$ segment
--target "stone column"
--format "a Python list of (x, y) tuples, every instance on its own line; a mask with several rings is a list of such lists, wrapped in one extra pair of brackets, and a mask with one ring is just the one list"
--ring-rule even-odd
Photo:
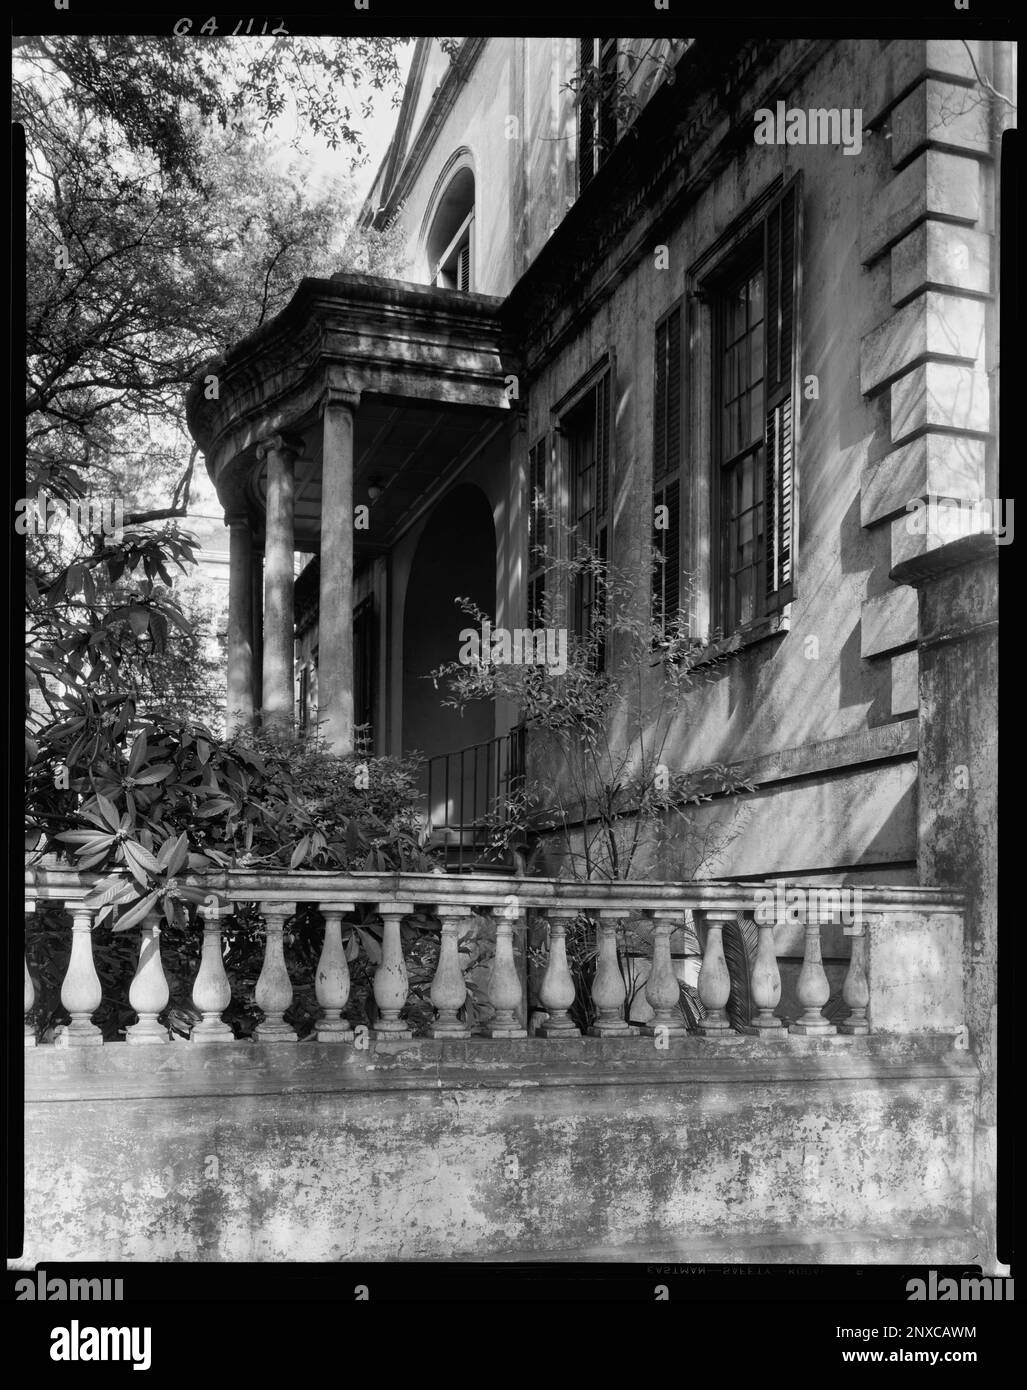
[(235, 513), (225, 517), (230, 530), (229, 588), (229, 605), (227, 647), (228, 683), (226, 721), (229, 733), (248, 727), (252, 721), (254, 711), (253, 688), (253, 611), (251, 531), (246, 514)]
[(262, 713), (265, 726), (288, 732), (293, 728), (295, 645), (293, 596), (294, 586), (294, 461), (301, 448), (298, 442), (276, 433), (258, 447), (258, 456), (267, 459), (267, 508), (264, 597), (263, 681)]
[(252, 703), (255, 712), (259, 711), (262, 704), (263, 690), (263, 565), (264, 558), (263, 546), (251, 539), (251, 571), (250, 575), (252, 626)]
[(330, 750), (345, 756), (353, 749), (353, 694), (354, 672), (352, 607), (353, 543), (354, 411), (359, 399), (358, 394), (329, 387), (323, 396), (323, 448), (321, 518), (318, 689), (318, 721)]

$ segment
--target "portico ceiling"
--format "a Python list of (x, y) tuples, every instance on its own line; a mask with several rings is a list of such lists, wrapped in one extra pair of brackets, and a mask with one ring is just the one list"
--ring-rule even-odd
[[(355, 415), (354, 504), (369, 507), (369, 526), (354, 530), (354, 547), (356, 554), (387, 550), (410, 517), (462, 460), (468, 460), (505, 419), (495, 411), (472, 407), (442, 407), (432, 404), (387, 397), (363, 396)], [(295, 463), (295, 496), (294, 519), (296, 550), (316, 552), (320, 546), (323, 451), (319, 429), (302, 432), (305, 448)], [(246, 472), (247, 494), (251, 513), (256, 519), (266, 510), (267, 464), (255, 457)], [(373, 499), (370, 489), (379, 490)]]

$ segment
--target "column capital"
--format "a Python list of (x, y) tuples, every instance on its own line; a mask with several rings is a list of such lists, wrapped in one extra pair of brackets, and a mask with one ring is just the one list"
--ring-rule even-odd
[(319, 403), (319, 411), (323, 416), (329, 409), (338, 408), (345, 408), (352, 412), (356, 410), (359, 405), (361, 397), (361, 392), (352, 388), (336, 386), (329, 384), (323, 390)]
[(264, 436), (258, 444), (256, 449), (257, 457), (262, 460), (273, 452), (278, 452), (292, 455), (296, 457), (302, 454), (304, 447), (302, 439), (298, 436), (280, 432), (273, 432)]

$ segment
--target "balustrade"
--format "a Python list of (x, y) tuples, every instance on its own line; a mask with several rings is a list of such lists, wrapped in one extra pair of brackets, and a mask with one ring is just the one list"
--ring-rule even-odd
[[(548, 926), (548, 952), (537, 999), (548, 1017), (538, 1031), (539, 1039), (575, 1039), (582, 1035), (571, 1013), (577, 997), (566, 944), (576, 918), (592, 922), (597, 948), (590, 996), (596, 1018), (588, 1034), (596, 1039), (683, 1038), (691, 1033), (713, 1042), (775, 1041), (786, 1048), (794, 1037), (852, 1039), (872, 1033), (873, 985), (868, 956), (868, 926), (906, 897), (921, 911), (946, 900), (939, 889), (864, 889), (874, 904), (846, 934), (850, 947), (841, 998), (849, 1013), (837, 1025), (824, 1015), (832, 993), (822, 956), (821, 928), (836, 918), (813, 910), (802, 925), (803, 957), (789, 997), (798, 1003), (798, 1017), (781, 1020), (782, 973), (775, 944), (775, 921), (759, 918), (749, 978), (750, 1019), (728, 1018), (732, 984), (724, 949), (724, 931), (753, 911), (753, 885), (571, 884), (564, 881), (483, 876), (284, 874), (236, 873), (190, 877), (190, 884), (211, 889), (197, 921), (202, 923), (202, 947), (191, 999), (199, 1018), (189, 1037), (198, 1046), (233, 1041), (234, 1033), (222, 1017), (233, 998), (223, 959), (222, 924), (238, 904), (259, 902), (266, 927), (263, 961), (252, 999), (264, 1014), (252, 1035), (258, 1044), (297, 1041), (297, 1031), (284, 1020), (295, 995), (284, 952), (284, 924), (301, 904), (317, 904), (324, 921), (323, 942), (312, 982), (320, 1013), (313, 1029), (316, 1043), (355, 1045), (360, 1041), (346, 1012), (352, 993), (343, 919), (362, 906), (376, 912), (382, 923), (382, 941), (372, 986), (377, 1015), (372, 1032), (375, 1042), (412, 1040), (415, 1031), (405, 1014), (410, 990), (402, 933), (402, 921), (427, 906), (439, 922), (439, 952), (428, 997), (437, 1017), (424, 1031), (429, 1039), (526, 1039), (523, 951), (528, 910)], [(58, 1029), (55, 1041), (62, 1047), (97, 1046), (104, 1038), (93, 1017), (101, 1002), (101, 986), (93, 958), (93, 910), (82, 905), (96, 878), (61, 869), (41, 869), (28, 874), (27, 911), (34, 912), (40, 899), (63, 902), (71, 916), (70, 953), (59, 996), (71, 1020)], [(161, 920), (153, 914), (141, 924), (138, 963), (127, 997), (139, 1020), (128, 1027), (126, 1041), (134, 1045), (167, 1043), (170, 1031), (158, 1020), (170, 1002), (161, 956)], [(625, 1019), (627, 993), (620, 941), (623, 924), (649, 925), (653, 957), (644, 992), (654, 1017), (639, 1030)], [(484, 993), (492, 1012), (475, 1028), (463, 1017), (469, 994), (465, 972), (472, 957), (460, 947), (474, 916), (495, 923), (495, 947)], [(681, 989), (671, 955), (671, 939), (692, 913), (703, 950), (697, 985), (705, 1016), (691, 1028), (680, 1006)], [(38, 998), (26, 956), (24, 1004), (28, 1016)], [(25, 1021), (25, 1046), (35, 1046), (35, 1030)]]

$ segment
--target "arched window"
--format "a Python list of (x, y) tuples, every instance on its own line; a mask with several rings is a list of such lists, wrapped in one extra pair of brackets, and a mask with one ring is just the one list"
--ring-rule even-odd
[(436, 204), (434, 215), (425, 245), (425, 250), (430, 283), (437, 287), (469, 291), (473, 286), (475, 181), (471, 168), (465, 165), (456, 171)]

